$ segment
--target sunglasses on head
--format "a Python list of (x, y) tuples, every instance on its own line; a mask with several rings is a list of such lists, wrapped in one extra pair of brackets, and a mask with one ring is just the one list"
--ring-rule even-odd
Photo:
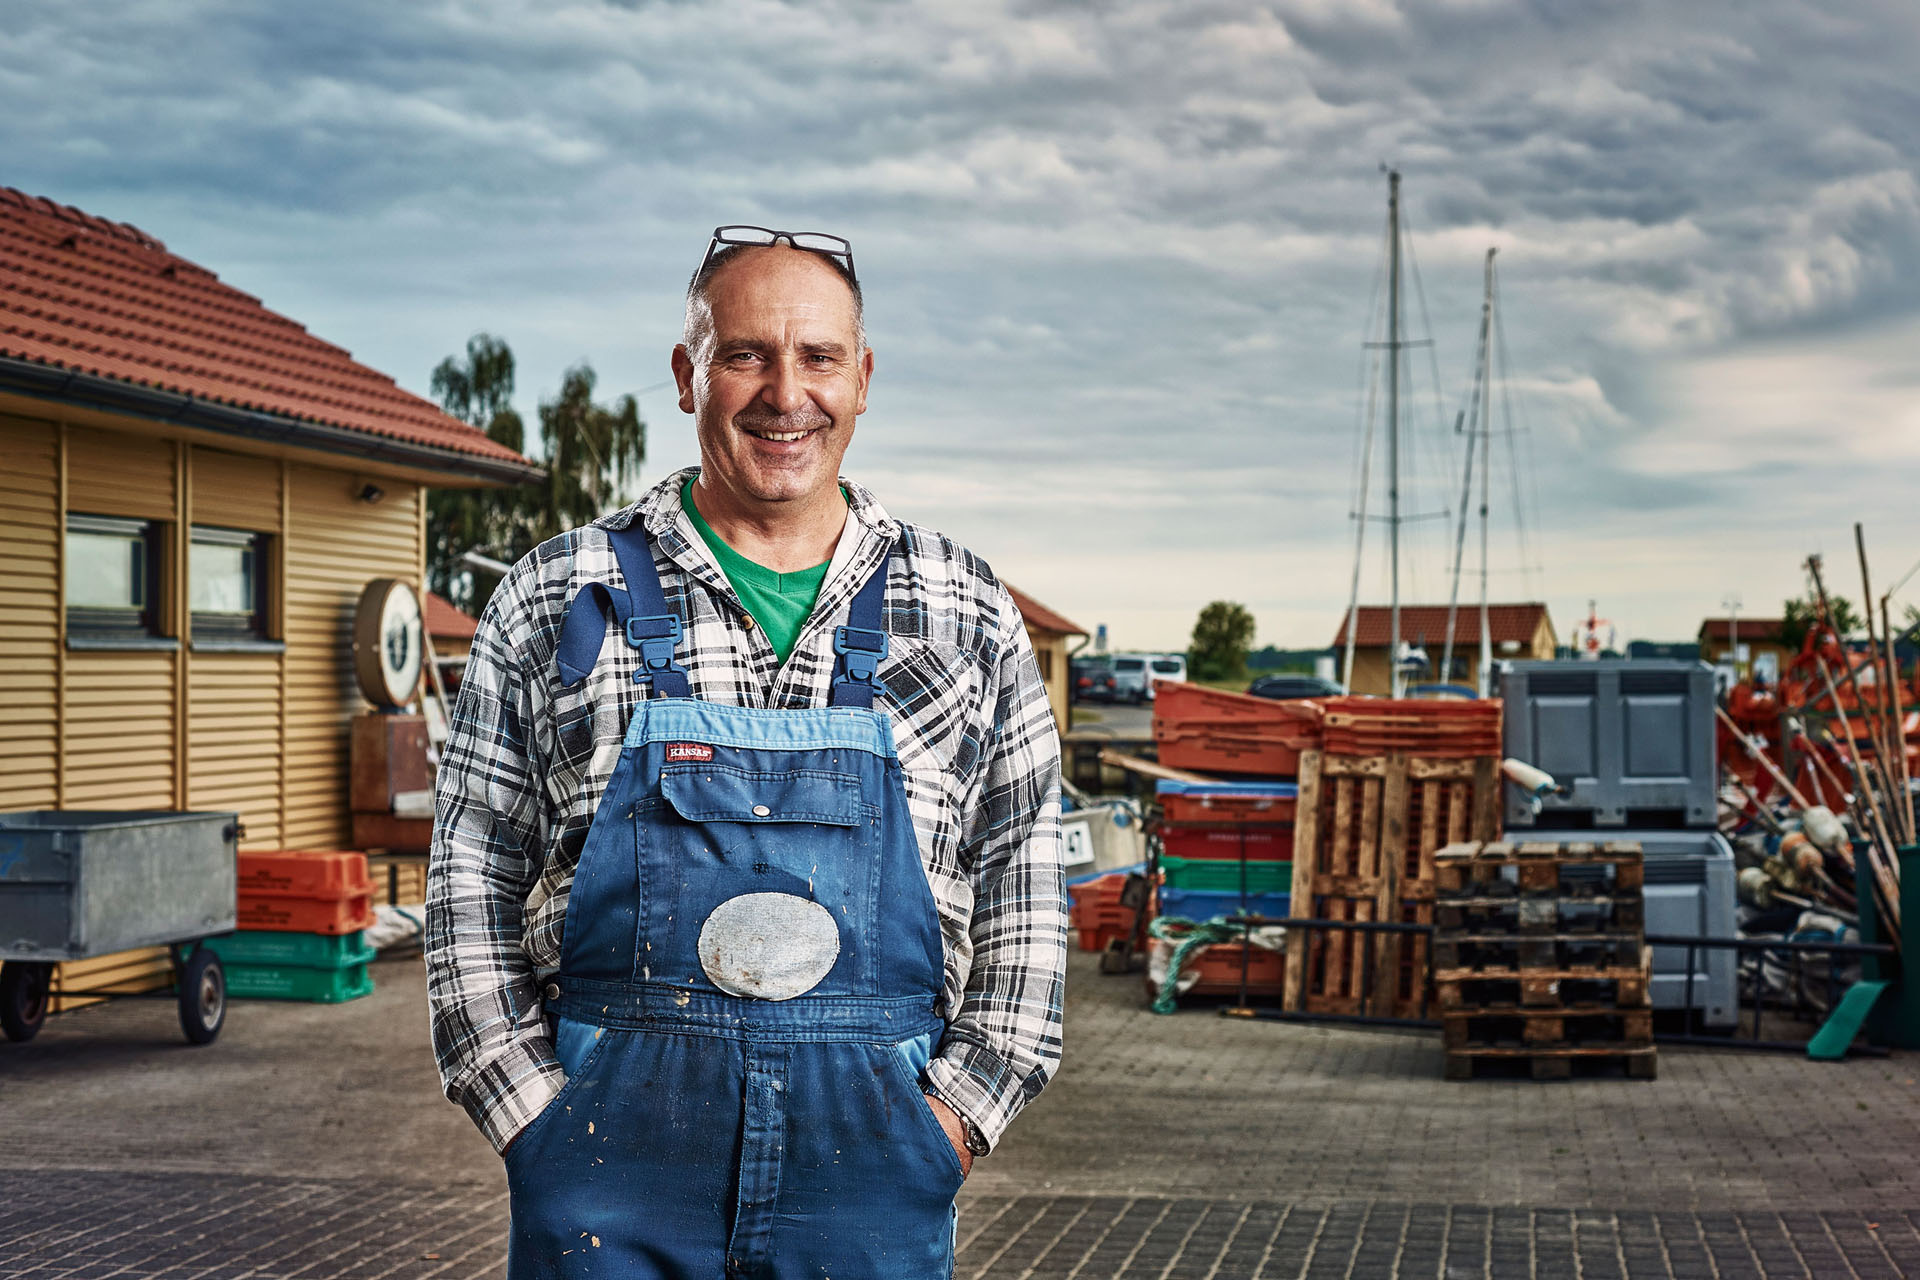
[(715, 255), (725, 248), (739, 246), (770, 246), (784, 242), (795, 249), (827, 255), (844, 261), (848, 277), (857, 283), (850, 241), (842, 237), (825, 233), (784, 231), (749, 225), (729, 225), (714, 228), (701, 267), (703, 272)]

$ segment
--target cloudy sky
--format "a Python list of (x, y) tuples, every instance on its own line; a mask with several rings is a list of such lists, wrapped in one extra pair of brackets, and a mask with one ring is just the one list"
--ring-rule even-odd
[[(1920, 555), (1920, 12), (1908, 0), (1684, 5), (1585, 0), (1004, 3), (332, 3), (322, 6), (105, 0), (16, 11), (0, 31), (0, 182), (135, 224), (422, 394), (432, 365), (483, 329), (507, 338), (519, 358), (525, 411), (584, 358), (612, 394), (665, 380), (685, 278), (721, 221), (836, 231), (855, 242), (879, 370), (847, 467), (901, 515), (943, 528), (986, 555), (1004, 576), (1123, 647), (1179, 646), (1207, 600), (1246, 602), (1266, 643), (1325, 644), (1347, 602), (1369, 318), (1384, 246), (1385, 162), (1400, 166), (1421, 294), (1411, 294), (1410, 370), (1407, 511), (1457, 507), (1453, 417), (1470, 376), (1485, 250), (1497, 246), (1515, 428), (1495, 442), (1493, 594), (1546, 599), (1563, 630), (1591, 598), (1632, 637), (1683, 639), (1732, 592), (1763, 613), (1800, 588), (1799, 561), (1822, 550), (1857, 595), (1851, 521), (1863, 520), (1884, 581)], [(655, 477), (696, 457), (689, 420), (660, 389), (641, 395)], [(1407, 597), (1445, 599), (1446, 521), (1408, 527)], [(1385, 599), (1384, 560), (1369, 554), (1362, 594)], [(1524, 554), (1512, 520), (1516, 492), (1531, 521)]]

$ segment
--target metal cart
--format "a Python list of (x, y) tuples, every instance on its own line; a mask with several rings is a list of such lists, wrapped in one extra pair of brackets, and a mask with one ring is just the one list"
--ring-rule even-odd
[(207, 1045), (217, 1037), (225, 1019), (226, 983), (218, 956), (201, 941), (234, 930), (237, 922), (237, 842), (242, 832), (236, 813), (223, 812), (44, 810), (0, 813), (0, 1030), (11, 1041), (28, 1041), (39, 1031), (48, 1010), (53, 966), (145, 947), (169, 947), (181, 1028), (190, 1043)]

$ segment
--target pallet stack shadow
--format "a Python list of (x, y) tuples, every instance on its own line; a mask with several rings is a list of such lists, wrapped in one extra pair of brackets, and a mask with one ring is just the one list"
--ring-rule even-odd
[(240, 853), (238, 931), (208, 941), (225, 966), (228, 991), (234, 997), (336, 1003), (370, 994), (374, 986), (367, 966), (376, 956), (362, 933), (375, 922), (366, 856), (358, 852), (274, 852)]
[[(1446, 844), (1464, 840), (1490, 840), (1499, 836), (1501, 705), (1498, 701), (1461, 702), (1336, 697), (1321, 702), (1321, 748), (1301, 753), (1290, 914), (1294, 921), (1432, 924), (1435, 855)], [(1429, 958), (1425, 938), (1417, 935), (1296, 925), (1288, 928), (1282, 1008), (1293, 1012), (1414, 1019), (1428, 1017)]]
[(1534, 1079), (1567, 1079), (1576, 1062), (1621, 1065), (1630, 1078), (1655, 1078), (1649, 952), (1644, 941), (1643, 857), (1638, 843), (1474, 842), (1449, 845), (1435, 855), (1433, 974), (1444, 1036), (1446, 1079), (1465, 1080), (1486, 1064), (1528, 1065)]

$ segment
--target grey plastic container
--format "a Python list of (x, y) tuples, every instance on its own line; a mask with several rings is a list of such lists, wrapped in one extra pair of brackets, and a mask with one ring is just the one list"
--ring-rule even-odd
[(1620, 828), (1628, 826), (1710, 829), (1716, 827), (1713, 670), (1701, 662), (1601, 660), (1513, 663), (1502, 676), (1504, 754), (1537, 766), (1573, 788), (1571, 796), (1546, 796), (1536, 816), (1530, 798), (1514, 787), (1506, 788), (1505, 817), (1507, 828)]
[[(1727, 939), (1738, 937), (1735, 888), (1736, 868), (1732, 848), (1718, 831), (1635, 829), (1608, 833), (1606, 839), (1639, 842), (1643, 851), (1645, 934), (1657, 936)], [(1695, 948), (1692, 954), (1693, 980), (1689, 989), (1687, 947), (1654, 946), (1651, 985), (1652, 1006), (1657, 1010), (1695, 1009), (1701, 1026), (1724, 1029), (1737, 1024), (1737, 952), (1729, 948)], [(1599, 878), (1599, 867), (1573, 869)]]
[(41, 811), (0, 813), (0, 961), (63, 963), (143, 947), (195, 940), (235, 929), (237, 911), (237, 815), (229, 812), (128, 811)]

